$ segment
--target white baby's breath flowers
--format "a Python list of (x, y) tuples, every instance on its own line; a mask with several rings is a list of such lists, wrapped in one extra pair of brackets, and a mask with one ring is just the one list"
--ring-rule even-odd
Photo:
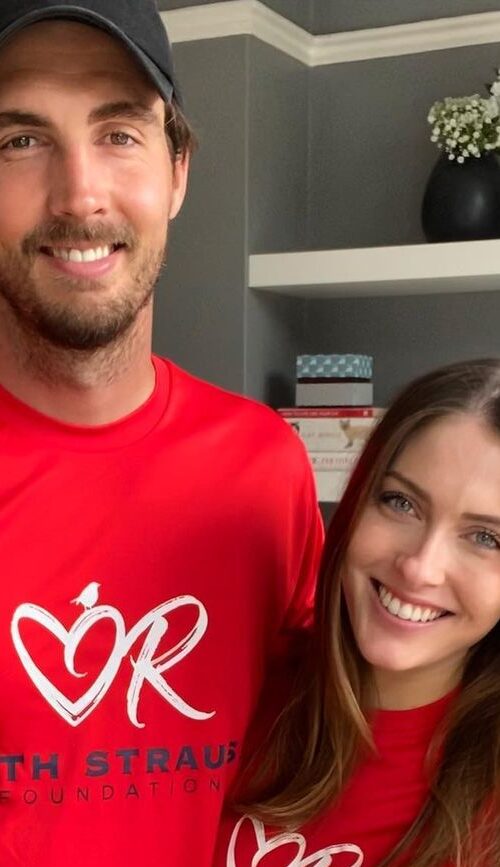
[(490, 89), (490, 93), (496, 98), (500, 98), (500, 80), (497, 79), (491, 86)]
[(500, 149), (500, 72), (499, 79), (491, 85), (489, 98), (483, 98), (477, 94), (463, 97), (448, 97), (432, 105), (427, 118), (432, 127), (431, 140), (446, 153), (449, 159), (461, 164), (468, 160)]
[[(487, 111), (490, 117), (490, 118), (494, 119), (498, 117), (500, 113), (499, 102), (495, 96), (491, 96), (487, 101)], [(499, 97), (500, 99), (500, 92)]]

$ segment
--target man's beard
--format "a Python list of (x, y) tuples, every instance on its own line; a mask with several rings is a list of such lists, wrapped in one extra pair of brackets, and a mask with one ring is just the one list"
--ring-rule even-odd
[[(0, 246), (0, 295), (7, 303), (17, 323), (28, 337), (41, 339), (57, 349), (91, 352), (114, 344), (129, 332), (141, 310), (149, 303), (162, 266), (165, 248), (147, 251), (139, 255), (139, 242), (134, 232), (128, 227), (112, 228), (103, 223), (87, 227), (78, 226), (57, 219), (51, 225), (37, 229), (24, 239), (20, 252)], [(33, 263), (44, 247), (55, 249), (76, 246), (82, 243), (90, 243), (97, 247), (124, 247), (130, 260), (129, 269), (123, 278), (124, 286), (110, 299), (99, 300), (100, 290), (98, 279), (74, 278), (55, 272), (51, 280), (69, 293), (67, 302), (50, 300), (44, 297), (43, 288), (31, 275)]]

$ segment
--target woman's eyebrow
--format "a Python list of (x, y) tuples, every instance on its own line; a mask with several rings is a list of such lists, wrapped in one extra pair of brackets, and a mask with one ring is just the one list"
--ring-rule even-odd
[(463, 513), (462, 517), (468, 520), (476, 521), (480, 523), (494, 524), (500, 527), (500, 517), (491, 515), (474, 513)]
[[(426, 502), (430, 502), (430, 497), (424, 490), (408, 478), (399, 472), (394, 470), (388, 470), (385, 475), (386, 476), (392, 477), (401, 482)], [(500, 527), (500, 516), (479, 513), (465, 512), (460, 516), (466, 520), (470, 520), (482, 523), (492, 524)]]
[(386, 478), (388, 476), (393, 478), (397, 480), (402, 483), (410, 489), (420, 498), (427, 502), (430, 502), (430, 496), (421, 488), (415, 483), (405, 476), (396, 470), (390, 469), (385, 474)]

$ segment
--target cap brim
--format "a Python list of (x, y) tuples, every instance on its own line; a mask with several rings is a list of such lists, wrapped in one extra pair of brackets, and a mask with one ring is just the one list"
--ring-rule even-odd
[(136, 45), (125, 33), (105, 18), (94, 12), (76, 7), (54, 5), (46, 8), (28, 13), (15, 21), (0, 34), (0, 45), (21, 30), (31, 25), (44, 20), (71, 20), (97, 27), (103, 30), (121, 41), (131, 52), (153, 83), (165, 101), (169, 103), (175, 93), (177, 101), (181, 102), (175, 83), (166, 76), (141, 48)]

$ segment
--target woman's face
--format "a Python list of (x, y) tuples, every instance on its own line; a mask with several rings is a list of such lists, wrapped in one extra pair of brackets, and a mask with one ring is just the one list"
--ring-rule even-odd
[(383, 478), (380, 486), (365, 509), (349, 545), (343, 569), (343, 589), (356, 642), (364, 658), (373, 666), (383, 706), (399, 695), (403, 706), (424, 703), (438, 697), (458, 682), (467, 651), (495, 626), (500, 617), (500, 438), (472, 415), (457, 415), (437, 421), (410, 440)]

